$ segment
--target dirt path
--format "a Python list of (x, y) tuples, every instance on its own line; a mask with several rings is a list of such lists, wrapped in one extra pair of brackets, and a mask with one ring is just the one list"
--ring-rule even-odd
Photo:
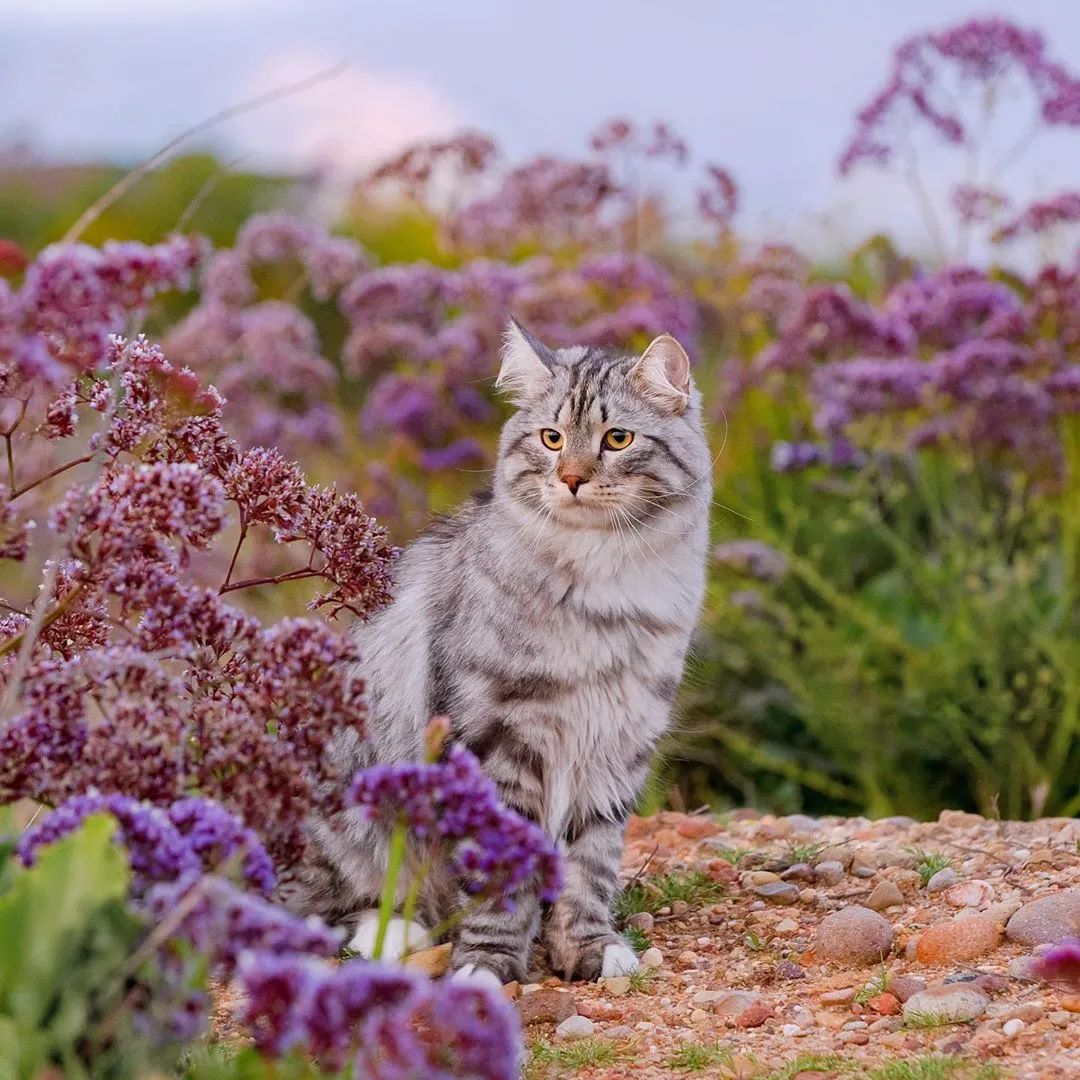
[(890, 1080), (987, 1080), (991, 1077), (1080, 1077), (1080, 999), (1033, 979), (1028, 968), (1039, 943), (1080, 931), (1080, 820), (1052, 819), (1029, 823), (999, 822), (960, 812), (944, 812), (938, 821), (778, 818), (739, 813), (724, 821), (667, 813), (631, 822), (623, 871), (629, 879), (647, 864), (626, 905), (642, 946), (651, 941), (650, 976), (565, 987), (552, 979), (527, 987), (519, 1002), (533, 1054), (527, 1075), (606, 1078), (694, 1076), (815, 1080), (848, 1076)]

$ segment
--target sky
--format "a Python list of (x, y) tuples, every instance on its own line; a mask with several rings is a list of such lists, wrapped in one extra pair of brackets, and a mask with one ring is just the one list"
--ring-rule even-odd
[[(884, 80), (892, 47), (906, 35), (992, 11), (1044, 31), (1056, 59), (1080, 72), (1080, 4), (1034, 0), (981, 9), (956, 0), (753, 0), (358, 0), (0, 0), (0, 143), (24, 142), (51, 159), (140, 161), (185, 128), (241, 100), (340, 63), (347, 65), (337, 78), (219, 127), (195, 142), (246, 164), (294, 167), (331, 163), (345, 173), (356, 172), (412, 140), (470, 127), (492, 133), (512, 158), (540, 152), (580, 153), (589, 130), (613, 115), (666, 120), (688, 140), (698, 162), (717, 161), (731, 169), (743, 190), (742, 222), (750, 230), (781, 232), (811, 240), (818, 232), (855, 238), (882, 224), (916, 237), (922, 227), (906, 189), (869, 169), (841, 182), (834, 167), (857, 109)], [(1062, 188), (1080, 169), (1079, 136), (1042, 138), (1009, 181), (1023, 194), (1046, 196)], [(943, 187), (956, 163), (930, 151), (924, 162), (930, 187)], [(1019, 124), (1024, 103), (1012, 106)]]

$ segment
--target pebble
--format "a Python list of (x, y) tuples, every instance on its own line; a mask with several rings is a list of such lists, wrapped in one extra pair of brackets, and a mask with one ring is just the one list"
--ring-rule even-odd
[(884, 880), (877, 884), (866, 901), (864, 905), (872, 911), (881, 912), (891, 907), (902, 905), (904, 901), (903, 895), (898, 887), (892, 881)]
[(1021, 1032), (1026, 1026), (1024, 1020), (1017, 1018), (1013, 1018), (1004, 1023), (1002, 1030), (1006, 1037), (1012, 1038)]
[(604, 1037), (612, 1040), (628, 1038), (633, 1035), (634, 1029), (626, 1025), (618, 1025), (606, 1029), (602, 1033)]
[(783, 881), (794, 881), (808, 883), (815, 881), (816, 877), (814, 868), (810, 864), (804, 863), (795, 863), (782, 873), (781, 877)]
[(690, 911), (690, 906), (688, 902), (683, 900), (675, 900), (671, 906), (671, 914), (675, 917), (681, 917), (686, 915)]
[(873, 1011), (882, 1016), (889, 1016), (898, 1015), (902, 1009), (899, 999), (889, 991), (868, 998), (866, 1005)]
[(944, 890), (943, 897), (946, 903), (953, 907), (960, 908), (982, 908), (993, 899), (993, 887), (986, 881), (976, 879), (955, 884)]
[(677, 966), (684, 969), (689, 968), (693, 968), (698, 965), (699, 959), (697, 954), (689, 950), (685, 950), (679, 954), (676, 960)]
[(926, 892), (931, 895), (944, 891), (953, 885), (958, 882), (958, 875), (955, 869), (951, 867), (946, 867), (933, 875), (926, 884)]
[(891, 949), (894, 937), (892, 925), (883, 916), (864, 907), (853, 905), (825, 917), (818, 927), (815, 939), (815, 953), (820, 960), (830, 963), (872, 964), (881, 962)]
[(645, 967), (654, 969), (662, 966), (663, 962), (663, 954), (659, 949), (654, 946), (648, 949), (641, 955), (640, 960), (641, 964)]
[(789, 980), (794, 980), (806, 978), (806, 972), (800, 965), (789, 960), (782, 960), (777, 964), (776, 973), (778, 978)]
[(807, 815), (797, 813), (788, 815), (780, 820), (786, 823), (794, 833), (800, 833), (807, 834), (820, 832), (822, 828), (821, 823), (816, 819)]
[(930, 1019), (942, 1022), (964, 1022), (978, 1018), (985, 1012), (989, 1000), (985, 992), (968, 984), (952, 984), (932, 987), (912, 995), (903, 1005), (903, 1016), (908, 1020), (915, 1018), (922, 1020)]
[(626, 921), (627, 926), (635, 928), (647, 934), (653, 930), (655, 921), (653, 915), (648, 912), (639, 912), (628, 917)]
[(780, 1031), (782, 1035), (789, 1038), (802, 1036), (807, 1033), (796, 1024), (785, 1024), (781, 1026)]
[(1080, 935), (1080, 889), (1070, 889), (1024, 904), (1009, 920), (1006, 930), (1008, 940), (1016, 944), (1031, 946), (1042, 944), (1054, 944), (1066, 938)]
[(825, 1005), (845, 1005), (850, 1003), (854, 999), (856, 991), (854, 987), (849, 987), (823, 993), (820, 997), (821, 1003)]
[(797, 933), (799, 929), (799, 923), (795, 920), (787, 918), (780, 921), (774, 928), (776, 933), (786, 935)]
[(626, 995), (629, 991), (631, 987), (631, 979), (627, 976), (616, 976), (601, 980), (600, 984), (606, 993), (613, 997), (621, 997)]
[(690, 1018), (691, 1022), (698, 1024), (707, 1022), (711, 1015), (705, 1010), (698, 1008), (691, 1011)]
[(531, 993), (524, 993), (517, 1003), (522, 1026), (544, 1023), (560, 1023), (575, 1015), (577, 1011), (575, 1000), (572, 994), (559, 990), (540, 988)]
[(742, 875), (742, 882), (747, 887), (756, 889), (761, 886), (778, 882), (781, 880), (779, 875), (771, 871), (757, 870), (751, 870)]
[(718, 1016), (737, 1017), (753, 1005), (760, 1003), (761, 999), (758, 995), (748, 991), (732, 990), (722, 992), (720, 997), (714, 1001), (714, 1011)]
[(1080, 1013), (1080, 994), (1071, 994), (1063, 996), (1060, 1000), (1060, 1004), (1063, 1009), (1071, 1013)]
[(759, 1027), (774, 1016), (774, 1010), (764, 1002), (757, 1001), (737, 1016), (734, 1021), (738, 1027), (747, 1029)]
[(706, 991), (700, 991), (694, 994), (691, 1000), (696, 1004), (709, 1004), (714, 1003), (721, 999), (728, 991), (708, 990)]
[(555, 1032), (557, 1037), (570, 1040), (576, 1040), (590, 1037), (595, 1034), (596, 1027), (593, 1021), (583, 1016), (575, 1015), (569, 1017), (557, 1025)]
[(938, 822), (943, 825), (954, 828), (969, 829), (983, 824), (986, 819), (981, 815), (967, 811), (946, 809), (940, 812)]
[(926, 989), (926, 983), (924, 979), (909, 975), (899, 975), (892, 978), (888, 985), (889, 991), (902, 1003), (906, 1002), (912, 995)]
[(878, 868), (875, 861), (870, 861), (867, 857), (859, 855), (853, 858), (850, 868), (850, 873), (855, 877), (862, 879), (867, 879), (873, 877), (877, 872)]
[(700, 839), (713, 836), (720, 832), (720, 826), (712, 818), (704, 816), (692, 816), (683, 819), (675, 828), (676, 834), (689, 839)]
[(799, 890), (797, 886), (783, 881), (775, 881), (756, 887), (754, 891), (757, 896), (771, 904), (780, 905), (789, 905), (799, 902)]
[(844, 868), (841, 862), (833, 860), (826, 860), (817, 864), (814, 868), (814, 878), (818, 883), (826, 885), (835, 885), (840, 883), (844, 876)]
[(970, 960), (983, 956), (997, 948), (1002, 943), (1003, 927), (999, 920), (991, 916), (978, 915), (970, 918), (956, 918), (930, 927), (919, 937), (915, 952), (916, 959), (923, 964), (938, 965)]

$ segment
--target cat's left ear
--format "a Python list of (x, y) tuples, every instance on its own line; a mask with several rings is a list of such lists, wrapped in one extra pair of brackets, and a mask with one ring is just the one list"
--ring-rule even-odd
[(689, 405), (690, 378), (690, 365), (688, 355), (679, 342), (669, 334), (661, 334), (650, 344), (632, 370), (631, 377), (645, 394), (676, 415), (681, 415)]
[(512, 318), (504, 334), (501, 368), (495, 384), (498, 389), (506, 391), (515, 404), (519, 404), (543, 392), (551, 381), (556, 360), (554, 352)]

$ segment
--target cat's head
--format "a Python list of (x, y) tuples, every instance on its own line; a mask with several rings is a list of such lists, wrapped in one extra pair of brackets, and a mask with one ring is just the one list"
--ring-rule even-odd
[(495, 488), (520, 507), (573, 526), (619, 530), (654, 517), (672, 502), (709, 496), (710, 458), (701, 425), (700, 399), (692, 381), (687, 353), (672, 336), (660, 335), (638, 356), (603, 348), (550, 349), (515, 321), (506, 332), (497, 386), (508, 394), (517, 410), (502, 429)]

